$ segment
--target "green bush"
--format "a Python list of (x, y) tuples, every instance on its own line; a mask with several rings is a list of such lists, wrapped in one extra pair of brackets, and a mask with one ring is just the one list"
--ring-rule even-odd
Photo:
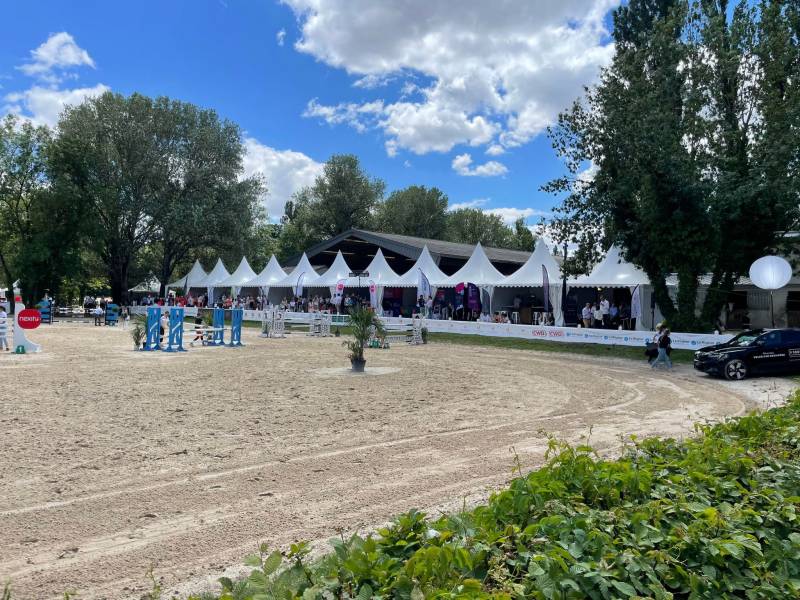
[(508, 488), (493, 495), (487, 505), (428, 522), (420, 512), (408, 512), (374, 536), (333, 541), (333, 552), (309, 564), (306, 544), (294, 545), (286, 555), (261, 547), (261, 554), (247, 558), (256, 568), (245, 582), (222, 581), (223, 591), (215, 600), (253, 600), (277, 598), (532, 598), (536, 599), (677, 598), (800, 598), (800, 394), (786, 406), (713, 426), (697, 426), (697, 437), (683, 441), (651, 439), (629, 442), (618, 460), (602, 460), (587, 446), (572, 447), (551, 439), (546, 466), (512, 481)]

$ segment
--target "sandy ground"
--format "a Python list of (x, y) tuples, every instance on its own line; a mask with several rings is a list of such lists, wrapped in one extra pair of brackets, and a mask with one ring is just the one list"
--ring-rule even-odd
[(246, 330), (244, 348), (194, 348), (184, 354), (134, 353), (126, 331), (78, 325), (41, 327), (31, 337), (46, 349), (40, 355), (0, 356), (0, 380), (4, 391), (0, 416), (0, 582), (11, 578), (15, 599), (51, 599), (66, 590), (77, 590), (82, 598), (138, 598), (147, 587), (145, 574), (152, 565), (166, 587), (194, 586), (236, 564), (262, 540), (280, 548), (297, 539), (323, 540), (343, 531), (366, 530), (409, 508), (448, 507), (483, 496), (510, 478), (513, 446), (526, 469), (541, 463), (546, 446), (546, 431), (573, 442), (590, 434), (590, 443), (607, 453), (617, 449), (621, 435), (684, 435), (695, 421), (711, 421), (781, 401), (792, 387), (790, 380), (764, 379), (733, 385), (698, 375), (685, 365), (672, 373), (655, 372), (635, 362), (440, 344), (367, 351), (369, 375), (353, 376), (342, 371), (347, 362), (339, 339), (313, 339), (297, 333), (284, 340), (265, 340)]

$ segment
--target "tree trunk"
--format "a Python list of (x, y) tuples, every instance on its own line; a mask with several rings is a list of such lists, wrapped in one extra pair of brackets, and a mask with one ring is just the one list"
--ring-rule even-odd
[(129, 261), (127, 257), (117, 256), (112, 258), (109, 274), (112, 296), (113, 300), (117, 303), (124, 306), (129, 304), (128, 280)]
[(678, 272), (677, 311), (676, 317), (672, 325), (676, 330), (688, 332), (699, 331), (701, 328), (697, 316), (697, 294), (699, 285), (698, 280), (699, 274), (692, 270), (683, 270)]
[(169, 279), (172, 277), (176, 261), (174, 256), (169, 250), (165, 249), (162, 258), (159, 276), (160, 283), (159, 296), (165, 299), (166, 295), (166, 287), (169, 283)]
[(716, 327), (716, 321), (723, 307), (727, 301), (729, 293), (733, 290), (734, 278), (730, 272), (721, 273), (719, 269), (714, 271), (703, 305), (700, 318), (703, 325), (710, 327)]

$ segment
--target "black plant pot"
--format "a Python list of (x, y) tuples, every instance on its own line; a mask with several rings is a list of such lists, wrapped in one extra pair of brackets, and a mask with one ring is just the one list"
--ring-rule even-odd
[(365, 368), (366, 359), (351, 359), (352, 372), (363, 373)]

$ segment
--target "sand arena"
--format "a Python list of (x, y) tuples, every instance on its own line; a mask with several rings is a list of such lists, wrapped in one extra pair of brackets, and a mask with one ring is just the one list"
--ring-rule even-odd
[(296, 333), (283, 340), (265, 340), (246, 328), (243, 348), (193, 348), (184, 354), (136, 353), (126, 332), (113, 328), (58, 324), (43, 327), (29, 335), (46, 350), (40, 355), (0, 356), (0, 380), (5, 391), (0, 415), (0, 581), (11, 578), (15, 599), (44, 599), (74, 589), (83, 598), (138, 598), (148, 586), (145, 574), (152, 565), (166, 587), (220, 573), (224, 567), (236, 564), (262, 540), (279, 547), (297, 539), (324, 540), (337, 533), (371, 528), (408, 509), (456, 506), (481, 497), (510, 478), (514, 448), (525, 469), (540, 463), (546, 449), (546, 431), (573, 442), (591, 433), (590, 443), (602, 451), (614, 451), (623, 434), (683, 435), (695, 421), (734, 416), (756, 406), (735, 388), (680, 367), (673, 373), (652, 373), (644, 363), (443, 344), (366, 351), (370, 375), (352, 377), (341, 370), (348, 364), (340, 339), (314, 339)]

